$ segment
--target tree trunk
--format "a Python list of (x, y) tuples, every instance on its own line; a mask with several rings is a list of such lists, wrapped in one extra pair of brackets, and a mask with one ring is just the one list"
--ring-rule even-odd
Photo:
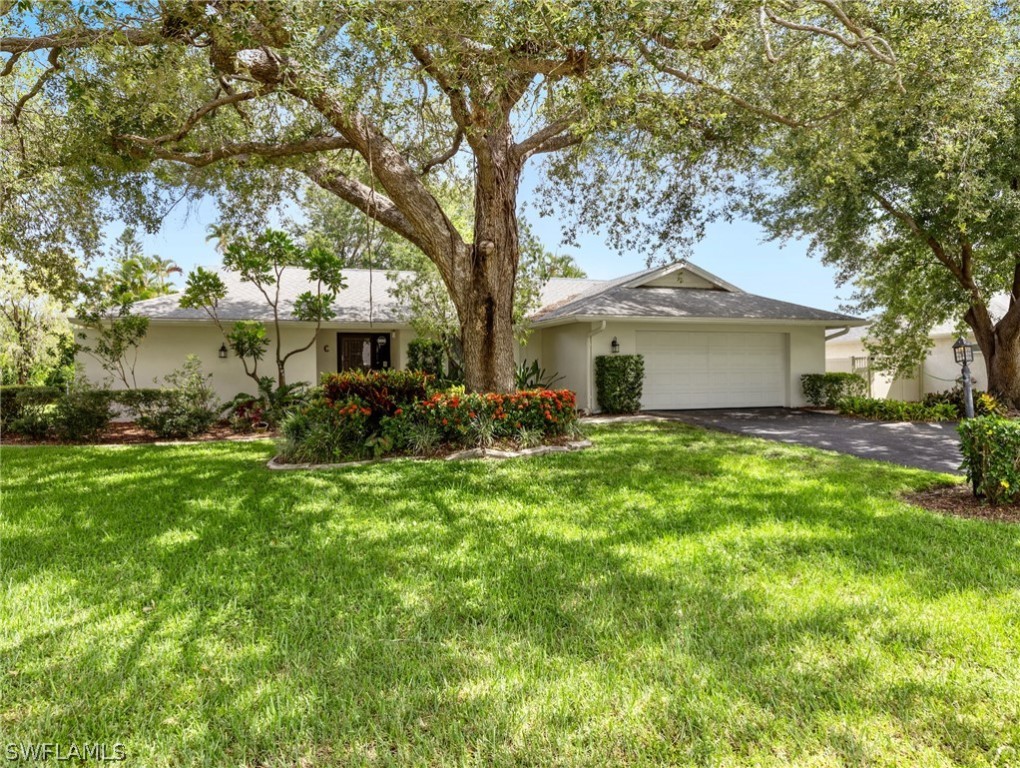
[(1013, 407), (1020, 407), (1020, 343), (1014, 338), (1010, 344), (997, 344), (994, 353), (990, 358), (986, 358), (986, 368), (988, 379), (988, 390)]
[(455, 285), (451, 291), (460, 321), (465, 383), (470, 392), (512, 392), (515, 386), (514, 337), (514, 306), (515, 284), (520, 253), (517, 213), (517, 196), (521, 170), (520, 164), (512, 150), (511, 134), (508, 129), (488, 138), (489, 151), (479, 156), (475, 179), (474, 245), (463, 249), (454, 256)]
[(965, 315), (965, 320), (974, 332), (976, 340), (984, 358), (988, 384), (987, 390), (1012, 407), (1020, 407), (1020, 304), (1013, 301), (1005, 316), (993, 325), (985, 306), (971, 307)]

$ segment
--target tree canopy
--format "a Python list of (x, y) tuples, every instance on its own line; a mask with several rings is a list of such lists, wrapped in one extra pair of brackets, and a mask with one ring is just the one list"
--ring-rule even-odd
[[(833, 0), (809, 2), (565, 3), (228, 2), (221, 0), (85, 4), (53, 0), (8, 7), (2, 33), (4, 100), (11, 105), (3, 144), (12, 184), (4, 210), (4, 248), (30, 262), (14, 233), (30, 215), (35, 185), (52, 191), (69, 179), (77, 203), (49, 208), (57, 223), (35, 237), (64, 253), (75, 243), (86, 251), (107, 209), (80, 203), (84, 193), (112, 200), (129, 223), (150, 226), (181, 199), (215, 193), (228, 220), (250, 218), (299, 187), (298, 178), (314, 183), (421, 250), (435, 266), (458, 314), (468, 385), (478, 390), (513, 387), (513, 306), (520, 256), (518, 193), (522, 168), (536, 157), (551, 157), (547, 209), (570, 211), (579, 226), (608, 229), (616, 244), (674, 250), (712, 214), (705, 196), (732, 187), (722, 153), (743, 152), (762, 124), (811, 125), (853, 100), (858, 79), (873, 88), (896, 84), (896, 57), (870, 19), (871, 4), (850, 16)], [(437, 197), (436, 174), (442, 167), (469, 170), (474, 186), (472, 232), (460, 232)], [(35, 139), (36, 128), (53, 139), (50, 146)]]
[[(897, 372), (915, 368), (931, 344), (928, 334), (934, 325), (949, 322), (970, 326), (984, 355), (991, 388), (1014, 402), (1020, 402), (1020, 168), (1020, 82), (1018, 78), (1018, 18), (1012, 6), (1003, 2), (889, 4), (873, 8), (869, 20), (896, 52), (900, 86), (876, 98), (863, 79), (865, 97), (810, 130), (776, 130), (768, 135), (748, 172), (759, 174), (748, 207), (778, 238), (807, 236), (825, 261), (837, 267), (841, 278), (857, 286), (851, 309), (877, 318), (869, 333), (876, 363)], [(1008, 311), (1000, 318), (989, 306), (991, 298), (1008, 294)]]

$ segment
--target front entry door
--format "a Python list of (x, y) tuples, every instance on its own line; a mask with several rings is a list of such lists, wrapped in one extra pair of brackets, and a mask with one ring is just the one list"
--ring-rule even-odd
[(385, 369), (390, 367), (390, 334), (367, 334), (337, 333), (338, 371), (359, 370), (363, 371)]

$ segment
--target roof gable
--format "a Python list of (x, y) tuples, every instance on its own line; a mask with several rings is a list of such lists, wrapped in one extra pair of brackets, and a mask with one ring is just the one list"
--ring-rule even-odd
[(640, 273), (624, 283), (621, 287), (628, 288), (641, 288), (645, 287), (664, 288), (699, 289), (719, 290), (737, 293), (743, 293), (738, 287), (699, 267), (686, 261), (679, 261), (665, 266)]

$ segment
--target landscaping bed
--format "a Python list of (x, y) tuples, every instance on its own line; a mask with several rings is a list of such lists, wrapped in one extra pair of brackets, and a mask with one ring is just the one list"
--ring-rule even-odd
[(1005, 504), (991, 504), (987, 500), (976, 498), (970, 486), (966, 484), (942, 485), (927, 489), (904, 494), (904, 499), (910, 503), (932, 511), (958, 517), (973, 518), (1014, 523), (1020, 523), (1020, 502)]

